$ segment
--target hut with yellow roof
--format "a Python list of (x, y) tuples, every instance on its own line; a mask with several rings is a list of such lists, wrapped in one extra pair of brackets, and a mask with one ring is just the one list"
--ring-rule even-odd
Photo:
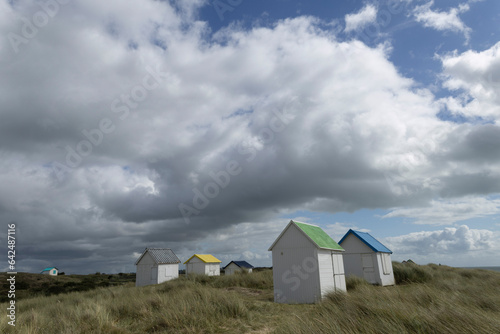
[(186, 265), (186, 275), (193, 274), (199, 274), (211, 276), (220, 276), (220, 265), (221, 261), (212, 255), (208, 254), (195, 254), (189, 258), (184, 264)]

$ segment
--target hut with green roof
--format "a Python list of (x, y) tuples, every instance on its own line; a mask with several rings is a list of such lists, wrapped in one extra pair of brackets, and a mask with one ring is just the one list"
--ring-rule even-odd
[(291, 220), (268, 250), (272, 252), (274, 291), (274, 301), (280, 303), (313, 303), (318, 302), (328, 293), (334, 291), (346, 291), (344, 268), (342, 253), (344, 249), (337, 244), (331, 237), (318, 226)]

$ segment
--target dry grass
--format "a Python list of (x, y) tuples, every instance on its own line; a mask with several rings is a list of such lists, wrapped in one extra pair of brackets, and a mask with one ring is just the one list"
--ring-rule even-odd
[[(159, 285), (139, 288), (128, 286), (100, 288), (90, 291), (31, 298), (18, 301), (16, 329), (18, 333), (181, 333), (463, 333), (498, 333), (500, 328), (500, 273), (481, 270), (466, 270), (434, 265), (420, 266), (394, 263), (394, 269), (400, 285), (393, 287), (382, 287), (372, 286), (360, 279), (348, 279), (348, 294), (332, 294), (321, 303), (314, 305), (282, 305), (273, 302), (272, 271), (266, 271), (243, 275), (214, 277), (198, 276), (182, 278)], [(6, 323), (6, 317), (2, 315), (0, 322), (0, 333), (14, 332)], [(5, 309), (6, 304), (2, 304), (0, 308)]]
[[(104, 287), (115, 286), (135, 282), (135, 274), (122, 274), (124, 273), (110, 275), (106, 274), (82, 275), (61, 275), (55, 276), (27, 273), (18, 273), (16, 276), (16, 300), (41, 296), (47, 296), (71, 292), (92, 290), (98, 287)], [(0, 298), (0, 302), (10, 301), (6, 294), (10, 287), (6, 280), (9, 276), (5, 273), (0, 273)]]
[(290, 318), (275, 333), (451, 333), (500, 333), (500, 273), (483, 270), (460, 269), (434, 265), (423, 266), (394, 263), (394, 271), (399, 285), (392, 287), (378, 287), (363, 283), (361, 279), (348, 280), (349, 294), (332, 294), (323, 302), (315, 306), (306, 314), (299, 318)]

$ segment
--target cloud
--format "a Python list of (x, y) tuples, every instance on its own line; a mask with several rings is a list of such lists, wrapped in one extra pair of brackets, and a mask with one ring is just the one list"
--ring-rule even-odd
[[(348, 223), (336, 222), (332, 224), (328, 224), (325, 226), (323, 226), (323, 230), (329, 235), (337, 242), (339, 242), (342, 237), (347, 233), (349, 229), (352, 229), (357, 231), (366, 232), (370, 232), (370, 230), (364, 229), (359, 227), (354, 223)], [(314, 224), (314, 222), (311, 223)]]
[(466, 220), (472, 218), (498, 214), (500, 211), (500, 200), (481, 197), (466, 197), (464, 198), (449, 200), (435, 200), (431, 201), (429, 206), (423, 207), (408, 208), (396, 209), (383, 216), (383, 218), (402, 217), (415, 219), (415, 224), (446, 225), (459, 221)]
[(463, 93), (454, 97), (452, 96), (441, 99), (451, 113), (463, 115), (468, 118), (480, 117), (490, 121), (494, 121), (500, 117), (500, 97), (499, 93), (500, 89), (500, 42), (483, 51), (468, 50), (460, 54), (456, 52), (444, 55), (440, 57), (443, 68), (443, 86), (451, 91)]
[(347, 14), (345, 17), (346, 26), (344, 31), (346, 32), (357, 31), (362, 29), (369, 24), (375, 22), (377, 15), (377, 7), (372, 4), (366, 4), (359, 12), (352, 14)]
[[(270, 265), (265, 250), (281, 230), (272, 223), (299, 210), (334, 212), (374, 208), (401, 208), (423, 207), (443, 191), (468, 195), (467, 186), (480, 178), (484, 187), (472, 189), (474, 193), (500, 193), (500, 185), (485, 182), (481, 175), (498, 176), (494, 159), (481, 167), (474, 165), (478, 142), (496, 139), (495, 128), (479, 139), (479, 125), (459, 125), (436, 118), (441, 107), (429, 90), (402, 76), (390, 61), (386, 44), (371, 48), (356, 40), (341, 41), (316, 17), (298, 17), (248, 29), (233, 25), (212, 34), (206, 23), (196, 19), (198, 0), (187, 3), (144, 1), (122, 6), (118, 0), (102, 1), (76, 1), (66, 4), (50, 21), (15, 49), (7, 39), (0, 40), (0, 95), (2, 99), (0, 134), (0, 220), (18, 223), (20, 264), (27, 271), (37, 271), (41, 266), (56, 265), (66, 272), (133, 271), (134, 256), (146, 247), (172, 247), (181, 257), (200, 251), (233, 259), (240, 256)], [(25, 22), (18, 17), (30, 18), (40, 7), (11, 6), (2, 1), (0, 31), (5, 37), (10, 31), (22, 35)], [(448, 144), (460, 142), (456, 138), (467, 138), (469, 146), (449, 148)], [(484, 159), (496, 149), (492, 146), (481, 153)], [(492, 211), (471, 210), (472, 214), (481, 215)], [(180, 209), (181, 203), (191, 208), (188, 214)]]
[(471, 229), (466, 225), (462, 225), (456, 228), (452, 227), (441, 230), (416, 232), (405, 235), (385, 238), (384, 243), (394, 252), (393, 257), (401, 260), (411, 258), (418, 261), (416, 263), (442, 262), (449, 265), (464, 266), (471, 262), (474, 266), (491, 265), (500, 250), (498, 246), (500, 239), (500, 233), (482, 229)]
[(434, 0), (431, 0), (426, 4), (415, 7), (413, 13), (417, 22), (421, 22), (426, 27), (432, 28), (441, 31), (450, 31), (464, 34), (467, 44), (470, 37), (471, 29), (464, 24), (459, 15), (468, 11), (469, 11), (470, 7), (468, 3), (460, 4), (457, 8), (452, 8), (447, 12), (430, 10), (434, 4)]

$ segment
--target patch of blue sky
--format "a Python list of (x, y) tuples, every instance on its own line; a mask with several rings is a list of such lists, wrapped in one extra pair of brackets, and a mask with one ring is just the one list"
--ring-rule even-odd
[(465, 115), (451, 112), (445, 107), (443, 107), (443, 108), (437, 115), (437, 117), (441, 120), (455, 123), (460, 124), (466, 123), (479, 124), (495, 124), (495, 120), (489, 120), (478, 116), (472, 117), (466, 117)]
[[(274, 1), (262, 0), (223, 0), (217, 1), (209, 0), (208, 4), (200, 10), (200, 19), (208, 22), (211, 28), (214, 32), (229, 25), (237, 20), (242, 27), (251, 28), (256, 22), (262, 26), (273, 25), (276, 20), (288, 19), (304, 15), (309, 16), (315, 16), (327, 21), (342, 18), (349, 13), (357, 8), (356, 3), (362, 7), (362, 1), (332, 1), (328, 0), (312, 1), (307, 2), (303, 1), (287, 0)], [(218, 10), (216, 7), (222, 4), (224, 9)]]

